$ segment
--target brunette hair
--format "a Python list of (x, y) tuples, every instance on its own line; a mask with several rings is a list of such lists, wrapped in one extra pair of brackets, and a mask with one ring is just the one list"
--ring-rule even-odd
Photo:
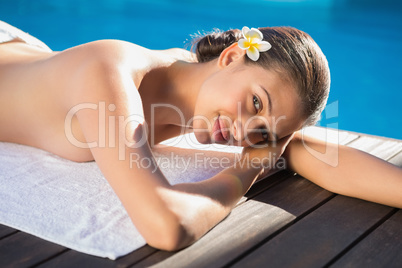
[[(313, 125), (318, 121), (327, 101), (330, 85), (330, 74), (327, 60), (319, 47), (311, 37), (307, 33), (291, 27), (268, 27), (259, 29), (263, 35), (263, 40), (267, 41), (273, 46), (269, 51), (260, 53), (260, 57), (257, 61), (253, 61), (246, 56), (244, 58), (246, 64), (256, 64), (270, 70), (274, 70), (285, 74), (286, 79), (293, 83), (296, 87), (302, 102), (302, 116), (305, 120), (304, 126)], [(215, 30), (215, 31), (198, 38), (193, 41), (193, 50), (195, 51), (198, 62), (207, 62), (219, 57), (223, 50), (242, 38), (242, 34), (240, 30), (232, 30), (224, 31)]]

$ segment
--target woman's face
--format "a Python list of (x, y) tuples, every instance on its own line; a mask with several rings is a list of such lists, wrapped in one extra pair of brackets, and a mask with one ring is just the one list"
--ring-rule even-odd
[(301, 128), (303, 121), (300, 110), (301, 102), (295, 90), (290, 83), (280, 77), (280, 73), (273, 71), (269, 71), (258, 66), (245, 65), (242, 60), (237, 60), (216, 72), (205, 80), (200, 89), (195, 108), (193, 128), (197, 140), (201, 143), (216, 143), (243, 146), (249, 146), (265, 140), (270, 141), (278, 140)]

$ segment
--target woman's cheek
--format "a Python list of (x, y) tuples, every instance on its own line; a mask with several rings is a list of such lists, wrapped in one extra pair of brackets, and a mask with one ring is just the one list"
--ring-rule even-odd
[(235, 91), (228, 94), (227, 94), (225, 99), (222, 103), (223, 106), (232, 112), (232, 114), (237, 115), (242, 115), (246, 112), (248, 111), (247, 103), (247, 99), (245, 95)]
[(258, 133), (254, 130), (248, 130), (248, 133), (244, 141), (246, 143), (242, 146), (251, 146), (258, 143), (262, 141), (262, 137), (260, 133)]

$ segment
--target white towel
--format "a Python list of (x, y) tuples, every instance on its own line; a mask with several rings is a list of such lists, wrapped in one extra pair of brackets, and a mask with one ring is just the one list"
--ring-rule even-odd
[(27, 43), (28, 44), (39, 47), (44, 50), (48, 52), (52, 51), (47, 45), (38, 39), (9, 24), (5, 23), (7, 22), (0, 21), (0, 44), (3, 43), (11, 41), (15, 39), (19, 39), (19, 41), (22, 41)]
[[(0, 223), (26, 232), (47, 240), (81, 252), (101, 257), (116, 259), (142, 246), (146, 243), (130, 220), (124, 208), (108, 183), (99, 170), (95, 162), (79, 163), (69, 161), (39, 149), (16, 144), (0, 142)], [(159, 161), (162, 171), (172, 184), (182, 182), (197, 181), (211, 177), (225, 167), (223, 164), (209, 162), (204, 154), (200, 154), (194, 158), (194, 154), (190, 155), (176, 155), (169, 149), (154, 152), (156, 160)], [(213, 147), (212, 150), (232, 152), (239, 152), (240, 148), (223, 147)], [(211, 149), (202, 145), (200, 149)]]

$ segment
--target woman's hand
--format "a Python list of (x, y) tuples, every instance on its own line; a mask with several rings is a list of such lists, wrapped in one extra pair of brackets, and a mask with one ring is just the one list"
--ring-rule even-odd
[(294, 136), (294, 132), (293, 134), (286, 136), (279, 140), (274, 142), (263, 142), (244, 148), (242, 152), (241, 160), (240, 164), (245, 165), (252, 168), (261, 168), (261, 171), (259, 175), (259, 178), (266, 176), (270, 170), (274, 167), (279, 158), (281, 157), (287, 146)]

